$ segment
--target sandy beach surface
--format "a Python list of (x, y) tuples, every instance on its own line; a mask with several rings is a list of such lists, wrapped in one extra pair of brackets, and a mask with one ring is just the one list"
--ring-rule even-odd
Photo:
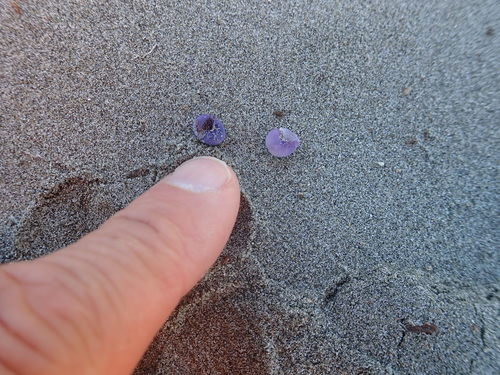
[[(186, 159), (206, 154), (223, 159), (237, 171), (242, 188), (242, 204), (236, 228), (225, 251), (211, 271), (185, 299), (158, 335), (136, 370), (136, 374), (320, 375), (343, 374), (500, 374), (499, 146), (500, 136), (500, 2), (496, 0), (327, 0), (165, 1), (0, 0), (0, 262), (34, 258), (63, 246), (88, 233)], [(193, 119), (202, 112), (217, 115), (225, 124), (229, 136), (223, 144), (213, 148), (197, 141), (190, 130)], [(291, 157), (280, 159), (269, 154), (263, 142), (268, 130), (284, 126), (298, 133), (303, 143)]]

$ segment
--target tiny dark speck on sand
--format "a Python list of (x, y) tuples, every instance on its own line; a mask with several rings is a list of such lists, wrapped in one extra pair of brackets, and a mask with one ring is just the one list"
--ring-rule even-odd
[(125, 177), (129, 179), (133, 178), (142, 177), (143, 177), (149, 174), (150, 172), (151, 171), (147, 168), (138, 168), (138, 169), (128, 172)]
[(416, 144), (417, 143), (417, 139), (414, 137), (410, 137), (412, 138), (407, 139), (405, 143), (406, 143), (406, 144), (411, 146)]
[(275, 117), (279, 118), (283, 118), (286, 114), (284, 111), (278, 110), (272, 113)]
[(425, 323), (422, 325), (413, 325), (408, 323), (405, 326), (406, 331), (409, 332), (430, 335), (438, 331), (438, 327), (435, 325), (431, 323)]
[(495, 30), (491, 27), (488, 27), (486, 30), (486, 35), (489, 36), (493, 36), (495, 34)]

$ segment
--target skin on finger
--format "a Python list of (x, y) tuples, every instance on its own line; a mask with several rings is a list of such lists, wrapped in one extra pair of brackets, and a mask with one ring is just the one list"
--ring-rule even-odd
[[(125, 374), (131, 372), (156, 333), (183, 295), (191, 289), (218, 257), (229, 237), (238, 211), (240, 194), (238, 181), (233, 171), (222, 162), (213, 158), (198, 158), (187, 162), (110, 219), (96, 231), (89, 234), (73, 245), (33, 262), (10, 264), (0, 268), (15, 280), (21, 297), (13, 297), (12, 293), (3, 293), (0, 277), (0, 321), (14, 321), (8, 332), (31, 339), (37, 330), (35, 322), (29, 329), (21, 324), (22, 319), (14, 319), (17, 310), (9, 308), (13, 299), (22, 299), (32, 322), (40, 321), (53, 334), (39, 335), (45, 340), (33, 339), (35, 344), (43, 346), (43, 353), (55, 357), (54, 361), (47, 365), (47, 373), (41, 366), (37, 373), (63, 374)], [(6, 365), (27, 370), (22, 361), (11, 361)], [(8, 353), (0, 354), (0, 363), (5, 366)]]

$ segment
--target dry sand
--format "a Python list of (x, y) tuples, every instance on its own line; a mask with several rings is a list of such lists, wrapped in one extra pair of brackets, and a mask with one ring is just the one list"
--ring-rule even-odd
[[(137, 370), (137, 374), (319, 375), (333, 374), (500, 374), (499, 293), (499, 217), (500, 29), (498, 0), (382, 0), (112, 1), (0, 0), (0, 261), (32, 258), (61, 247), (91, 230), (186, 159), (198, 155), (213, 155), (227, 161), (239, 174), (244, 198), (238, 223), (229, 245), (211, 272), (185, 300), (160, 333)], [(195, 141), (189, 126), (196, 115), (209, 112), (224, 120), (230, 137), (220, 147), (209, 147)], [(263, 145), (268, 129), (285, 125), (301, 136), (303, 145), (288, 159), (272, 158)], [(273, 111), (284, 111), (285, 117), (274, 116)]]

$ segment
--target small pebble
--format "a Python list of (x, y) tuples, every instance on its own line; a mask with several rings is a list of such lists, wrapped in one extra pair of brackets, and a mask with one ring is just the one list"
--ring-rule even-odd
[(299, 137), (294, 133), (288, 129), (284, 128), (276, 128), (271, 130), (266, 137), (265, 144), (271, 154), (277, 157), (285, 157), (290, 155), (296, 150), (299, 145), (300, 141)]
[(376, 166), (377, 165), (380, 167), (384, 167), (385, 165), (385, 163), (383, 162), (376, 162)]
[(196, 137), (202, 142), (208, 145), (217, 145), (221, 144), (224, 140), (226, 136), (226, 131), (222, 122), (216, 117), (212, 115), (206, 114), (202, 114), (195, 119), (193, 126), (193, 130)]
[(408, 96), (410, 94), (411, 90), (411, 88), (409, 87), (405, 87), (402, 92), (403, 96)]

